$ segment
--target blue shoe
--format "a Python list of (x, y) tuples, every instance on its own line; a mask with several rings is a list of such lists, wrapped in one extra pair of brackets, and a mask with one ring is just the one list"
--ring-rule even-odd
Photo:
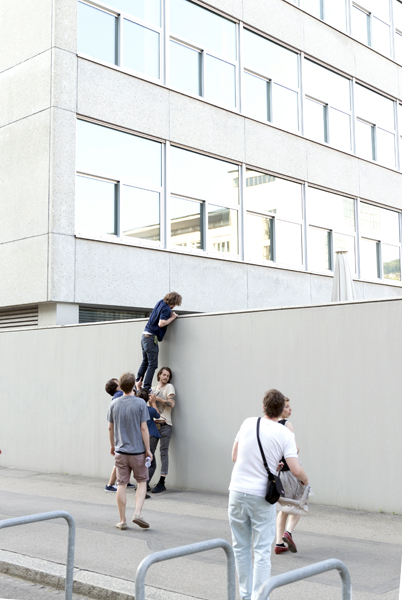
[(106, 485), (105, 488), (105, 492), (117, 492), (117, 486), (115, 485)]

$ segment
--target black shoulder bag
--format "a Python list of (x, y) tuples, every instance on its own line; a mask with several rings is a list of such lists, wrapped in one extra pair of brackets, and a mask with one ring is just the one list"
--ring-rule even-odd
[(267, 463), (260, 440), (259, 433), (261, 417), (259, 417), (257, 421), (257, 438), (263, 462), (263, 463), (268, 475), (268, 481), (266, 494), (265, 499), (268, 503), (273, 504), (277, 502), (280, 497), (284, 497), (285, 495), (282, 483), (280, 478), (278, 475), (274, 475), (270, 470)]

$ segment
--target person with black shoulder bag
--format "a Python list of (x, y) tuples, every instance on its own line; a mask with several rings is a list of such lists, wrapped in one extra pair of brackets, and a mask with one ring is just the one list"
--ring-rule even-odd
[[(236, 436), (232, 452), (232, 458), (235, 463), (232, 473), (229, 489), (229, 518), (241, 600), (255, 600), (262, 584), (270, 577), (271, 567), (271, 549), (275, 534), (276, 512), (275, 504), (283, 492), (278, 472), (279, 464), (283, 455), (291, 471), (299, 481), (308, 484), (308, 477), (298, 460), (294, 434), (287, 428), (278, 423), (285, 404), (285, 396), (278, 390), (272, 389), (265, 393), (263, 401), (264, 417), (252, 417), (245, 420)], [(252, 551), (254, 555), (254, 566), (252, 562)]]

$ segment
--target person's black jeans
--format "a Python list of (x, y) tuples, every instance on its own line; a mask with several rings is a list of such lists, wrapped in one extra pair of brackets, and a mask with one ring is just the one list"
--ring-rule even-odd
[(153, 476), (156, 469), (157, 464), (156, 461), (155, 454), (158, 444), (159, 440), (160, 439), (153, 436), (150, 436), (150, 448), (152, 455), (153, 453), (153, 458), (151, 464), (149, 468), (149, 474), (148, 485), (150, 485), (150, 482)]
[(141, 340), (141, 344), (143, 359), (137, 374), (137, 381), (145, 375), (143, 380), (142, 387), (150, 390), (152, 385), (152, 381), (154, 373), (158, 366), (158, 360), (159, 346), (157, 342), (155, 345), (154, 336), (145, 336), (143, 333)]

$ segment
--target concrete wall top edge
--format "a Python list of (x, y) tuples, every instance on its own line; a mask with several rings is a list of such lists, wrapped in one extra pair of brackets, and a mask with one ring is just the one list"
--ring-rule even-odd
[[(310, 309), (338, 307), (350, 307), (359, 305), (378, 304), (383, 304), (391, 302), (402, 302), (402, 298), (373, 299), (337, 302), (321, 303), (308, 305), (258, 308), (228, 311), (223, 312), (197, 313), (184, 315), (180, 315), (180, 320), (192, 318), (219, 317), (223, 317), (238, 314), (261, 313), (284, 311), (297, 311)], [(148, 318), (140, 318), (136, 319), (131, 319), (85, 323), (61, 325), (52, 325), (30, 328), (17, 328), (10, 330), (0, 330), (0, 335), (6, 333), (13, 333), (43, 330), (88, 327), (94, 327), (112, 325), (125, 325), (140, 322), (147, 322)]]

